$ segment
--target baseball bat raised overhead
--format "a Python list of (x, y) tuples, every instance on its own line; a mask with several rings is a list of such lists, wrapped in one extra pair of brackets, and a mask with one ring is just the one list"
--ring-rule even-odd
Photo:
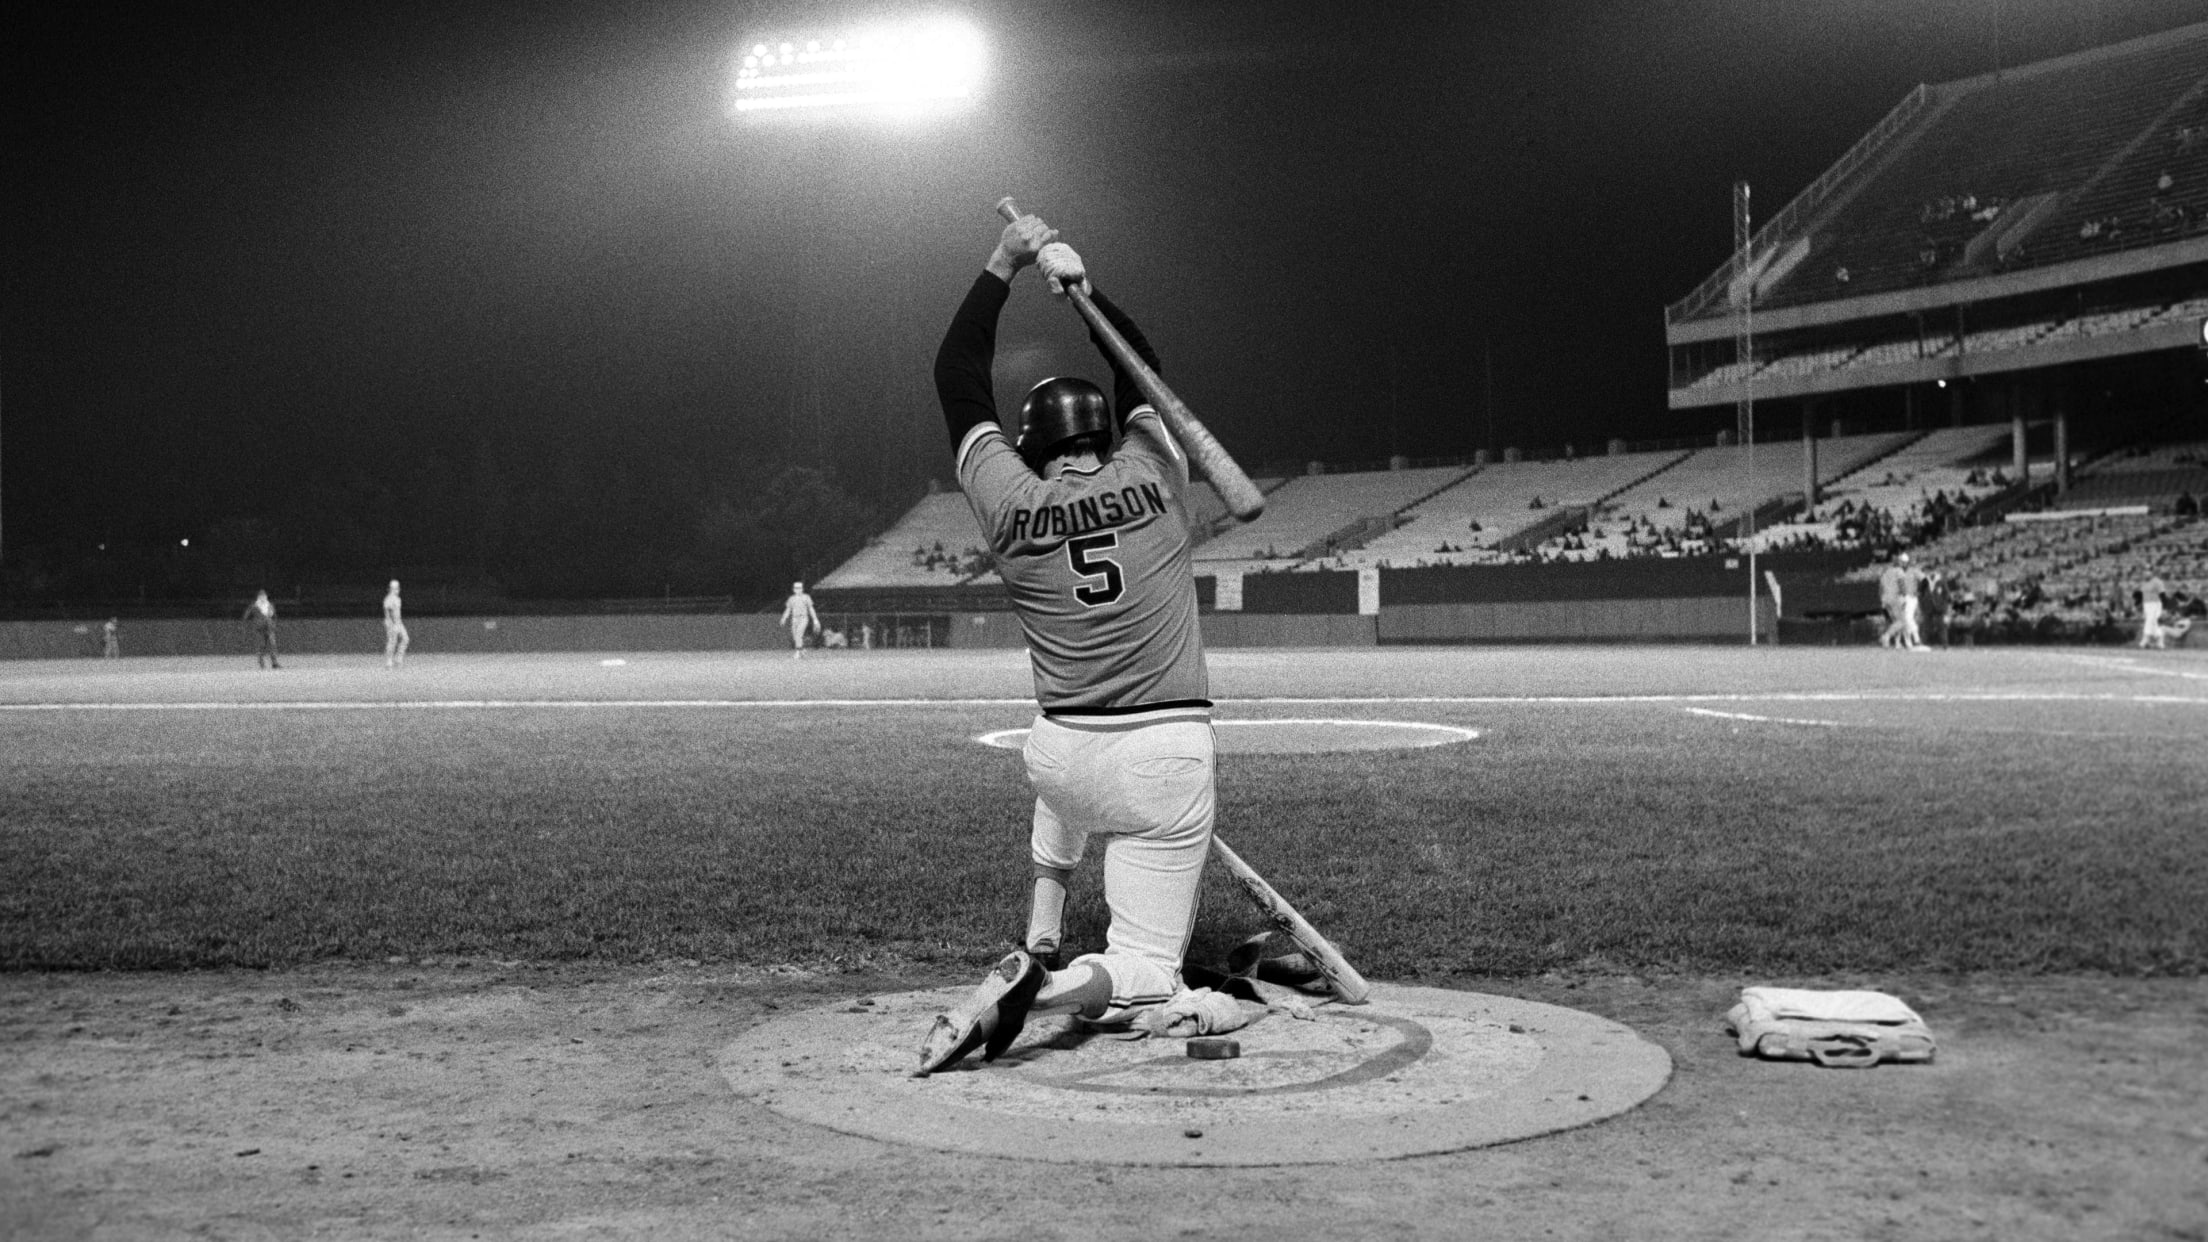
[(1313, 928), (1270, 884), (1214, 833), (1211, 848), (1245, 892), (1276, 927), (1294, 941), (1329, 984), (1338, 999), (1347, 1004), (1364, 1004), (1369, 998), (1369, 985), (1331, 942)]
[[(1238, 464), (1181, 399), (1157, 376), (1099, 310), (1087, 293), (1077, 288), (1068, 288), (1069, 299), (1122, 368), (1133, 378), (1147, 400), (1156, 408), (1202, 476), (1210, 481), (1234, 516), (1245, 522), (1253, 520), (1265, 509), (1265, 497)], [(1020, 213), (1011, 197), (998, 201), (997, 212), (1008, 221), (1019, 219)]]

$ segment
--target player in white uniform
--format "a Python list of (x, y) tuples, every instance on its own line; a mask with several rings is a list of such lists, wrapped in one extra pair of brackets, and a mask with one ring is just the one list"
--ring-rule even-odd
[(1927, 651), (1921, 632), (1922, 598), (1925, 581), (1925, 573), (1911, 563), (1908, 553), (1903, 553), (1899, 558), (1903, 566), (1901, 577), (1903, 620), (1902, 646), (1913, 653)]
[(786, 601), (780, 617), (781, 623), (788, 626), (793, 645), (793, 658), (801, 660), (807, 635), (821, 625), (812, 598), (806, 593), (802, 582), (793, 582), (791, 594)]
[(387, 667), (394, 667), (403, 663), (411, 637), (403, 621), (399, 580), (391, 580), (382, 603), (382, 618), (386, 639), (385, 651)]
[(1908, 594), (1912, 587), (1910, 580), (1910, 555), (1902, 551), (1882, 570), (1879, 578), (1881, 605), (1888, 621), (1879, 638), (1880, 646), (1906, 648), (1909, 644), (1908, 636), (1910, 624)]
[(2167, 638), (2162, 622), (2164, 607), (2163, 597), (2168, 587), (2158, 573), (2150, 572), (2150, 576), (2142, 585), (2140, 591), (2142, 621), (2140, 635), (2137, 645), (2143, 647), (2167, 648)]
[[(1126, 1023), (1182, 992), (1181, 965), (1193, 928), (1214, 819), (1214, 741), (1191, 561), (1187, 460), (1130, 377), (1114, 364), (1115, 405), (1088, 381), (1056, 377), (1036, 385), (1025, 400), (1017, 446), (999, 426), (991, 378), (997, 320), (1016, 272), (1039, 259), (1054, 288), (1087, 283), (1079, 258), (1034, 216), (1012, 222), (961, 305), (936, 358), (935, 377), (964, 490), (1024, 626), (1040, 708), (1023, 755), (1036, 798), (1030, 839), (1033, 879), (1025, 944), (1002, 959), (962, 1007), (938, 1017), (923, 1043), (919, 1073), (924, 1076), (980, 1048), (988, 1061), (1012, 1045), (1030, 1013), (1071, 1013), (1104, 1024)], [(1067, 879), (1094, 837), (1102, 837), (1105, 898), (1111, 914), (1105, 950), (1049, 970), (1060, 946)], [(1153, 368), (1158, 364), (1141, 332), (1099, 292), (1092, 300)], [(1122, 439), (1113, 446), (1114, 408)]]

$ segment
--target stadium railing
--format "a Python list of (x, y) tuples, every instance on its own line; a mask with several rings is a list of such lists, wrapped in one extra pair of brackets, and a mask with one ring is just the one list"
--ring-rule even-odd
[[(1798, 232), (1807, 216), (1822, 206), (1837, 187), (1883, 149), (1899, 133), (1917, 118), (1931, 98), (1929, 86), (1918, 84), (1837, 161), (1753, 234), (1748, 251), (1751, 255), (1767, 253)], [(1741, 272), (1740, 256), (1736, 255), (1684, 298), (1666, 309), (1668, 324), (1698, 317), (1721, 301)]]

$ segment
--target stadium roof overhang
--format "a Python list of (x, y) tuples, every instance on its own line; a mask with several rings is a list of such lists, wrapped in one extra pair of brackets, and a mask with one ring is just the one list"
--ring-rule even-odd
[[(1979, 353), (1967, 353), (1874, 366), (1856, 366), (1806, 375), (1755, 379), (1751, 390), (1758, 400), (1815, 396), (1829, 393), (1997, 374), (2198, 345), (2200, 329), (2195, 321), (2158, 325), (2119, 334), (2070, 338), (2036, 345)], [(1703, 385), (1669, 392), (1669, 408), (1680, 409), (1735, 404), (1749, 394), (1750, 386), (1739, 382)]]
[[(1666, 403), (1673, 410), (1735, 404), (1751, 394), (1757, 399), (1784, 399), (2021, 371), (2200, 345), (2199, 321), (2187, 319), (2103, 335), (2065, 336), (2022, 346), (1972, 352), (1962, 337), (1955, 351), (1936, 356), (1778, 376), (1760, 374), (1752, 382), (1704, 383), (1670, 389)], [(1877, 321), (1913, 316), (1930, 321), (1949, 311), (1967, 318), (1965, 308), (2038, 294), (2091, 289), (2132, 278), (2198, 267), (2208, 288), (2208, 236), (2088, 260), (1863, 297), (1755, 312), (1750, 323), (1758, 339), (1816, 328), (1831, 334), (1859, 321), (1869, 330)], [(1736, 314), (1670, 326), (1666, 336), (1671, 346), (1735, 339), (1741, 323)]]
[[(1901, 315), (1916, 314), (2035, 293), (2072, 288), (2208, 262), (2208, 236), (2098, 257), (2091, 259), (1856, 298), (1836, 300), (1754, 312), (1751, 324), (1758, 335)], [(1667, 345), (1734, 339), (1741, 325), (1737, 313), (1667, 325)]]

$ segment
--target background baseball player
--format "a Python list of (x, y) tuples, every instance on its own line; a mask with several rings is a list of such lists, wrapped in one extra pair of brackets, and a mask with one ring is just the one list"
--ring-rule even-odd
[(2167, 638), (2162, 622), (2166, 584), (2158, 573), (2150, 571), (2150, 575), (2140, 588), (2141, 630), (2137, 645), (2143, 647), (2167, 648)]
[(244, 611), (243, 620), (255, 630), (257, 637), (256, 658), (257, 668), (280, 669), (275, 632), (276, 610), (265, 589), (257, 592), (256, 598)]
[(1905, 595), (1911, 586), (1908, 576), (1910, 558), (1908, 552), (1899, 552), (1882, 570), (1879, 577), (1881, 606), (1888, 620), (1879, 638), (1882, 647), (1906, 647), (1909, 621)]
[(404, 623), (399, 580), (391, 580), (382, 603), (382, 618), (386, 639), (385, 651), (387, 667), (394, 667), (403, 663), (410, 641), (410, 635)]
[[(934, 373), (962, 485), (1024, 626), (1040, 710), (1023, 755), (1036, 796), (1030, 840), (1033, 878), (1025, 946), (1003, 957), (962, 1007), (938, 1017), (922, 1045), (920, 1076), (981, 1048), (989, 1060), (1011, 1045), (1031, 1012), (1070, 1012), (1102, 1023), (1125, 1022), (1182, 992), (1181, 962), (1192, 931), (1214, 821), (1213, 732), (1191, 565), (1186, 459), (1130, 377), (1114, 365), (1115, 402), (1085, 379), (1044, 379), (1026, 397), (1016, 446), (1000, 427), (991, 387), (996, 325), (1016, 273), (1039, 260), (1055, 291), (1079, 284), (1153, 369), (1158, 361), (1133, 322), (1087, 284), (1080, 258), (1035, 216), (1011, 222), (963, 301), (939, 349)], [(1104, 953), (1082, 955), (1063, 970), (1047, 969), (1061, 945), (1066, 882), (1094, 836), (1103, 838), (1105, 898), (1111, 914)], [(1124, 439), (1113, 448), (1114, 410)]]
[(781, 623), (788, 626), (793, 644), (793, 657), (801, 660), (807, 635), (821, 625), (812, 599), (801, 582), (792, 582), (792, 592), (786, 601), (780, 616)]
[(1924, 571), (1915, 565), (1907, 552), (1898, 557), (1902, 565), (1900, 589), (1902, 593), (1903, 621), (1901, 645), (1912, 653), (1928, 650), (1922, 637), (1923, 593), (1926, 579)]

